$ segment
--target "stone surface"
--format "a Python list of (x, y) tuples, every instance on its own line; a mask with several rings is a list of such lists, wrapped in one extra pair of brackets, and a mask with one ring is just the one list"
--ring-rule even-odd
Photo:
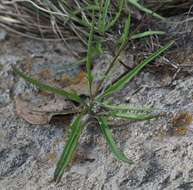
[(179, 79), (174, 81), (170, 86), (162, 86), (163, 75), (151, 72), (144, 70), (122, 91), (113, 97), (116, 103), (128, 101), (133, 105), (141, 105), (152, 106), (156, 108), (168, 112), (167, 116), (156, 120), (132, 123), (117, 128), (113, 128), (113, 132), (116, 140), (127, 156), (135, 162), (130, 166), (114, 159), (98, 129), (92, 128), (85, 130), (80, 141), (79, 154), (76, 161), (73, 165), (64, 175), (60, 183), (56, 185), (50, 182), (52, 178), (56, 163), (63, 149), (67, 136), (67, 125), (56, 125), (52, 124), (40, 125), (31, 125), (15, 115), (15, 104), (13, 100), (14, 96), (24, 93), (29, 94), (37, 94), (38, 90), (12, 74), (11, 65), (15, 65), (26, 68), (30, 62), (32, 56), (34, 62), (38, 62), (45, 61), (45, 57), (49, 57), (48, 61), (55, 63), (66, 57), (57, 53), (59, 48), (61, 53), (65, 51), (62, 46), (57, 45), (53, 43), (35, 41), (21, 38), (12, 37), (9, 39), (0, 43), (1, 47), (0, 52), (0, 154), (0, 189), (5, 190), (77, 190), (97, 190), (101, 189), (106, 190), (189, 190), (193, 189), (193, 134), (190, 126), (187, 126), (187, 130), (185, 134), (177, 133), (169, 133), (172, 126), (172, 120), (175, 114), (186, 112), (193, 115), (193, 75), (183, 76)]
[(1, 29), (0, 32), (0, 41), (4, 41), (5, 40), (7, 36), (7, 32), (5, 30)]

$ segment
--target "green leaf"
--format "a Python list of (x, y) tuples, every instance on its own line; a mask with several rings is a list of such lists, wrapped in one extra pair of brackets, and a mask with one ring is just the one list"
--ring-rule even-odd
[(160, 15), (145, 7), (141, 5), (137, 2), (139, 0), (128, 0), (128, 2), (140, 10), (157, 18), (163, 20), (165, 20), (165, 18)]
[(103, 47), (102, 46), (102, 42), (99, 40), (97, 40), (96, 45), (96, 50), (95, 54), (98, 55), (102, 55), (100, 54), (104, 53)]
[(157, 114), (158, 115), (152, 114), (139, 113), (135, 112), (137, 113), (133, 113), (125, 111), (123, 112), (119, 111), (115, 112), (117, 111), (112, 112), (114, 111), (110, 112), (106, 112), (105, 114), (109, 116), (121, 118), (132, 120), (137, 121), (149, 120), (155, 118), (159, 117), (161, 115)]
[(61, 178), (63, 175), (64, 171), (69, 164), (72, 158), (77, 146), (79, 138), (81, 134), (83, 127), (83, 125), (81, 123), (81, 116), (79, 115), (80, 116), (76, 117), (70, 127), (71, 129), (71, 133), (67, 142), (65, 146), (62, 154), (57, 164), (54, 174), (54, 181), (59, 182)]
[(145, 32), (144, 32), (132, 35), (130, 38), (132, 40), (142, 38), (153, 35), (163, 35), (166, 33), (162, 31), (147, 31)]
[(122, 77), (116, 82), (107, 88), (101, 96), (104, 97), (106, 97), (114, 93), (123, 89), (129, 81), (133, 79), (143, 68), (143, 67), (156, 58), (162, 53), (170, 47), (174, 42), (174, 41), (167, 43), (165, 46), (159, 49), (155, 52), (153, 53), (140, 64), (138, 65), (132, 70), (130, 72), (126, 74)]
[(108, 30), (115, 25), (115, 24), (121, 15), (121, 13), (124, 9), (123, 4), (124, 6), (125, 0), (121, 0), (116, 3), (119, 3), (118, 7), (118, 11), (116, 11), (116, 15), (115, 16), (112, 20), (108, 25), (106, 28), (106, 30)]
[(45, 91), (53, 93), (67, 98), (73, 101), (75, 101), (79, 103), (81, 102), (81, 99), (76, 93), (72, 92), (68, 92), (58, 88), (49, 86), (49, 85), (44, 84), (37, 80), (33, 79), (25, 74), (21, 71), (15, 67), (13, 67), (13, 69), (14, 73), (21, 77), (28, 82), (36, 86), (42, 90)]
[(122, 35), (120, 39), (120, 43), (121, 43), (120, 49), (122, 49), (122, 47), (124, 47), (127, 43), (129, 38), (129, 34), (131, 22), (131, 14), (129, 13), (128, 17), (125, 23), (124, 29)]
[(92, 67), (92, 60), (93, 50), (92, 43), (93, 39), (94, 27), (94, 11), (93, 13), (92, 24), (89, 36), (88, 44), (87, 57), (86, 65), (87, 73), (88, 81), (89, 83), (90, 95), (92, 95), (92, 82), (93, 78), (91, 69)]
[(112, 152), (115, 156), (117, 159), (130, 164), (133, 164), (133, 162), (126, 157), (123, 152), (119, 149), (118, 148), (115, 141), (114, 140), (111, 132), (107, 124), (107, 122), (106, 118), (101, 116), (102, 117), (98, 117), (97, 119), (99, 123), (102, 133), (104, 136)]
[(103, 1), (102, 0), (103, 4), (102, 2), (100, 13), (101, 13), (99, 19), (99, 31), (103, 33), (105, 32), (105, 30), (107, 23), (107, 19), (108, 11), (110, 3), (110, 0), (105, 0), (105, 2)]
[(129, 32), (131, 19), (131, 15), (129, 13), (128, 19), (127, 19), (125, 24), (124, 31), (120, 39), (120, 42), (121, 44), (118, 50), (118, 51), (109, 65), (103, 77), (99, 83), (95, 92), (95, 97), (99, 91), (105, 80), (108, 76), (111, 70), (114, 66), (118, 59), (120, 55), (120, 54), (125, 47), (126, 43), (127, 44), (129, 37)]
[(155, 110), (147, 107), (137, 107), (131, 106), (127, 104), (120, 104), (118, 105), (114, 104), (110, 104), (103, 102), (104, 103), (96, 102), (99, 104), (103, 107), (113, 111), (115, 110), (116, 111), (124, 111), (131, 112), (146, 113), (151, 113)]

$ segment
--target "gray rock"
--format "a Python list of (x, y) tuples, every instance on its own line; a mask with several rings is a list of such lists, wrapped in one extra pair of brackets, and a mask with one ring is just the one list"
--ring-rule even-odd
[(8, 35), (6, 31), (0, 28), (0, 41), (4, 41), (6, 39), (7, 35)]
[(91, 161), (81, 159), (65, 172), (64, 176), (59, 184), (49, 183), (52, 178), (57, 161), (62, 151), (67, 138), (67, 125), (61, 126), (51, 124), (43, 125), (31, 125), (15, 115), (15, 110), (13, 97), (24, 92), (30, 94), (38, 92), (32, 86), (27, 84), (22, 80), (12, 74), (11, 65), (26, 66), (25, 59), (26, 52), (31, 48), (32, 54), (37, 53), (37, 49), (41, 49), (37, 62), (41, 62), (41, 56), (50, 54), (49, 61), (54, 54), (53, 64), (57, 57), (54, 51), (54, 45), (50, 44), (48, 50), (44, 43), (29, 41), (29, 39), (21, 39), (19, 42), (20, 48), (10, 47), (0, 55), (0, 62), (2, 66), (0, 84), (2, 89), (5, 89), (7, 83), (1, 81), (6, 81), (10, 80), (7, 90), (0, 90), (0, 102), (2, 102), (0, 109), (0, 189), (5, 190), (46, 190), (50, 189), (57, 190), (88, 190), (92, 189), (97, 190), (101, 189), (108, 190), (174, 190), (178, 189), (191, 190), (193, 187), (192, 181), (193, 173), (193, 148), (192, 131), (188, 130), (186, 134), (182, 135), (171, 135), (168, 131), (171, 126), (171, 121), (175, 113), (188, 112), (193, 114), (193, 77), (190, 75), (175, 81), (175, 83), (171, 88), (162, 86), (157, 72), (155, 76), (155, 74), (144, 71), (137, 77), (122, 91), (113, 96), (116, 102), (124, 102), (129, 96), (131, 105), (150, 105), (160, 110), (168, 112), (168, 116), (155, 120), (125, 124), (120, 127), (112, 129), (116, 140), (129, 159), (134, 161), (134, 165), (128, 165), (116, 160), (108, 148), (104, 139), (97, 129), (93, 128), (84, 131), (81, 137), (79, 151)]
[(0, 107), (7, 105), (9, 102), (10, 104), (11, 99), (10, 98), (10, 93), (9, 89), (3, 92), (0, 90), (0, 95), (1, 93), (0, 100)]

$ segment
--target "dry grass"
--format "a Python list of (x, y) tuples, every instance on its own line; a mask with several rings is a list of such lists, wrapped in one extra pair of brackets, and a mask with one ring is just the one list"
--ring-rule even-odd
[(93, 1), (89, 0), (81, 0), (83, 1), (71, 0), (66, 1), (60, 0), (54, 1), (46, 0), (42, 1), (38, 0), (18, 0), (6, 1), (7, 0), (0, 2), (0, 25), (13, 32), (30, 37), (34, 38), (49, 39), (49, 40), (56, 39), (66, 39), (78, 38), (85, 43), (87, 39), (91, 24), (91, 17), (93, 9), (96, 15), (94, 19), (99, 21), (95, 29), (99, 35), (108, 35), (112, 28), (115, 28), (116, 23), (119, 19), (119, 25), (124, 22), (124, 18), (126, 18), (131, 9), (129, 7), (136, 7), (140, 10), (156, 17), (162, 19), (162, 17), (141, 5), (132, 0), (128, 0), (112, 1), (97, 0)]

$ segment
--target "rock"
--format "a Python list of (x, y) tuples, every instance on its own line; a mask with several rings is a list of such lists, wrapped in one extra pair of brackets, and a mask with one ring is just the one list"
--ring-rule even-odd
[(0, 107), (2, 107), (8, 104), (9, 102), (10, 104), (11, 99), (10, 98), (10, 94), (9, 89), (3, 92), (0, 90), (0, 95), (1, 93), (0, 100)]
[[(51, 60), (55, 63), (57, 56), (52, 43), (46, 45), (42, 42), (35, 42), (21, 38), (17, 43), (17, 48), (13, 45), (15, 39), (10, 39), (9, 43), (4, 44), (4, 50), (0, 49), (0, 64), (2, 65), (0, 83), (0, 189), (13, 190), (35, 190), (40, 189), (45, 190), (50, 189), (61, 190), (78, 190), (82, 189), (87, 190), (91, 189), (96, 190), (102, 189), (109, 190), (162, 190), (184, 189), (188, 190), (193, 188), (192, 180), (193, 174), (193, 143), (192, 138), (193, 134), (190, 129), (184, 134), (172, 134), (168, 133), (172, 123), (172, 119), (175, 114), (186, 111), (193, 115), (193, 76), (189, 75), (181, 78), (175, 81), (170, 88), (166, 86), (161, 86), (159, 73), (151, 73), (145, 70), (127, 85), (125, 89), (113, 96), (114, 101), (124, 102), (126, 97), (130, 96), (130, 104), (137, 105), (150, 105), (169, 114), (165, 117), (155, 120), (125, 124), (123, 126), (112, 129), (114, 136), (120, 147), (129, 158), (134, 161), (134, 165), (128, 165), (116, 160), (109, 150), (105, 140), (96, 127), (91, 130), (85, 130), (81, 137), (79, 151), (76, 162), (74, 162), (71, 168), (65, 172), (60, 184), (50, 183), (58, 160), (68, 136), (67, 129), (67, 124), (61, 125), (50, 124), (40, 125), (31, 125), (16, 115), (15, 104), (13, 97), (20, 94), (25, 93), (36, 98), (41, 95), (38, 90), (34, 90), (33, 86), (29, 85), (17, 77), (12, 73), (11, 66), (14, 64), (25, 69), (28, 65), (27, 56), (38, 52), (38, 48), (41, 50), (37, 57), (32, 61), (40, 63), (42, 61), (46, 62), (45, 57), (49, 55), (49, 61)], [(115, 72), (117, 77), (124, 72), (124, 68), (120, 68), (121, 73)], [(60, 56), (58, 60), (62, 60)]]
[(5, 40), (7, 36), (7, 32), (4, 30), (0, 28), (0, 41), (4, 41)]

